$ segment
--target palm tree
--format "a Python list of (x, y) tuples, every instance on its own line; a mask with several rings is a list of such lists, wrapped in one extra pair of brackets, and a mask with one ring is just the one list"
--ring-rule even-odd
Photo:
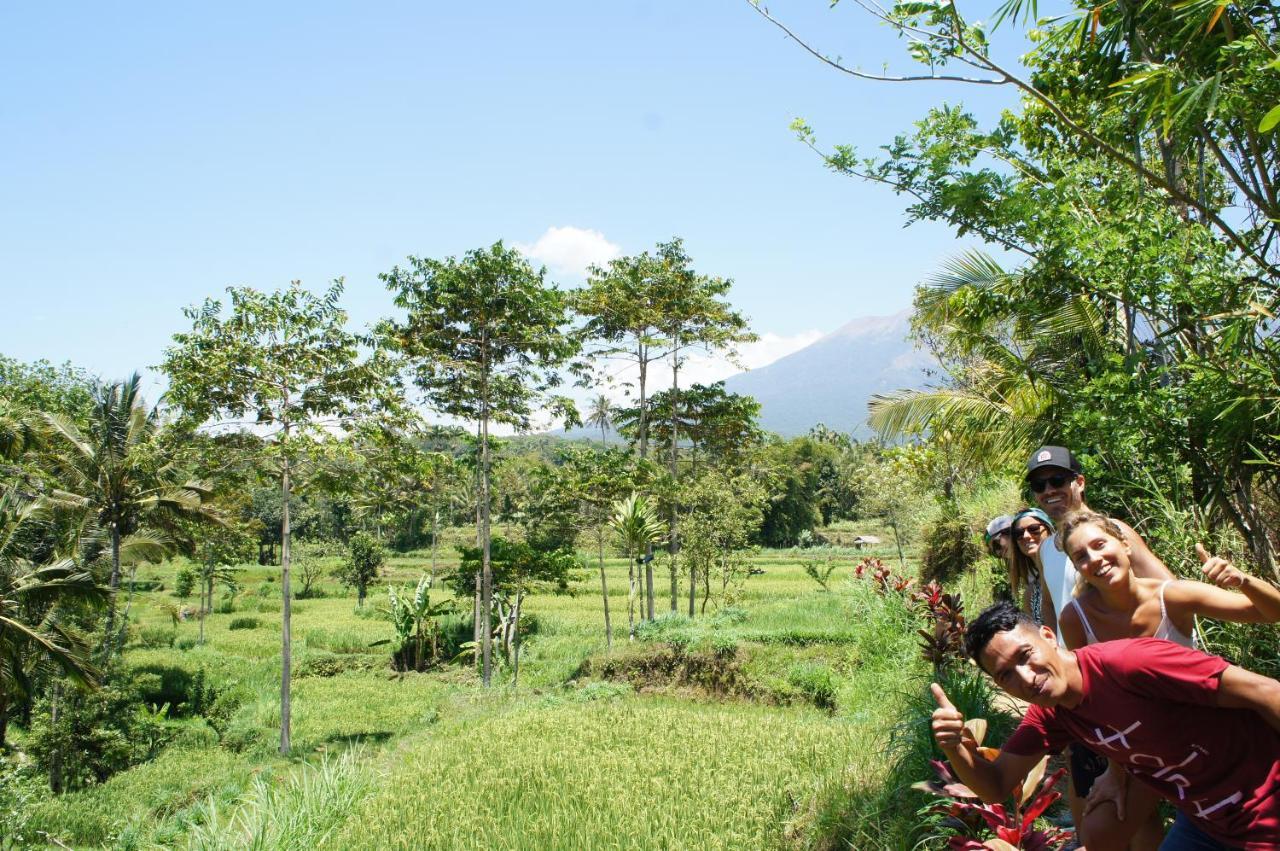
[(30, 700), (33, 691), (32, 674), (42, 662), (50, 663), (80, 687), (94, 687), (99, 673), (87, 658), (85, 644), (78, 634), (62, 622), (62, 603), (80, 601), (97, 602), (105, 598), (105, 590), (73, 558), (60, 558), (48, 564), (36, 564), (27, 557), (30, 539), (57, 507), (47, 498), (32, 500), (11, 488), (0, 495), (0, 747), (4, 746), (9, 708), (15, 700)]
[(607, 429), (613, 425), (613, 409), (612, 402), (605, 395), (599, 394), (591, 401), (588, 415), (585, 420), (588, 424), (596, 426), (600, 429), (602, 438), (602, 445), (607, 448)]
[(976, 294), (1011, 302), (1024, 285), (1020, 271), (1007, 271), (985, 253), (974, 250), (952, 259), (917, 293), (915, 324), (921, 332), (946, 339), (949, 355), (961, 365), (959, 379), (942, 388), (903, 391), (871, 398), (869, 423), (885, 437), (896, 438), (912, 434), (947, 432), (964, 453), (993, 469), (1018, 461), (1051, 434), (1069, 401), (1053, 378), (1075, 368), (1071, 362), (1081, 354), (1096, 355), (1106, 347), (1104, 320), (1096, 304), (1083, 294), (1067, 298), (1044, 314), (1014, 316), (967, 311), (965, 305), (978, 300), (965, 297)]
[[(44, 418), (51, 433), (65, 449), (57, 456), (56, 467), (66, 489), (80, 496), (93, 512), (95, 523), (109, 538), (111, 553), (110, 591), (106, 634), (108, 642), (112, 636), (116, 611), (116, 597), (120, 583), (122, 541), (139, 530), (145, 521), (162, 524), (168, 515), (196, 514), (211, 520), (217, 516), (201, 504), (209, 489), (203, 482), (185, 481), (173, 462), (163, 459), (153, 439), (159, 426), (155, 410), (149, 412), (139, 393), (140, 376), (136, 373), (124, 382), (96, 386), (90, 420), (84, 432), (66, 417), (45, 413)], [(160, 536), (152, 535), (153, 542), (161, 542)]]
[(634, 611), (640, 574), (637, 568), (636, 558), (662, 539), (665, 529), (655, 510), (643, 496), (634, 493), (616, 504), (610, 524), (617, 537), (618, 544), (628, 561), (629, 585), (629, 638), (635, 639), (635, 622)]

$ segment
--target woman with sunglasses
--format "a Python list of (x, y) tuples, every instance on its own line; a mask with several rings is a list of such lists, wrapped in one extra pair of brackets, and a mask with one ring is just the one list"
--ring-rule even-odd
[[(1142, 637), (1163, 638), (1192, 648), (1196, 644), (1194, 627), (1196, 616), (1239, 622), (1280, 622), (1280, 589), (1243, 572), (1224, 559), (1210, 556), (1202, 545), (1196, 545), (1203, 575), (1211, 582), (1138, 578), (1132, 571), (1132, 548), (1118, 523), (1096, 512), (1080, 511), (1065, 518), (1058, 542), (1080, 574), (1082, 586), (1060, 618), (1062, 635), (1069, 650), (1103, 641)], [(1112, 769), (1086, 804), (1083, 832), (1089, 849), (1156, 848), (1164, 834), (1155, 808), (1158, 798), (1143, 784), (1130, 782), (1122, 772)], [(1101, 805), (1115, 800), (1115, 809)], [(1123, 804), (1124, 819), (1117, 820)]]
[(1046, 514), (1038, 509), (1024, 509), (1014, 516), (1010, 529), (1011, 537), (1010, 584), (1015, 600), (1020, 600), (1023, 610), (1038, 623), (1044, 623), (1043, 585), (1042, 578), (1043, 569), (1039, 551), (1042, 543), (1052, 532), (1052, 526)]

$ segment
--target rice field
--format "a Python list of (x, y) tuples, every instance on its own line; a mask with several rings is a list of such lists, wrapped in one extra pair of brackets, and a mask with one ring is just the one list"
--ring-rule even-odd
[[(924, 666), (916, 657), (913, 616), (851, 579), (852, 551), (836, 550), (841, 566), (824, 592), (801, 568), (807, 552), (765, 551), (730, 610), (711, 602), (704, 617), (665, 614), (628, 643), (626, 565), (617, 559), (607, 561), (614, 648), (605, 652), (598, 572), (592, 562), (567, 595), (537, 594), (525, 604), (538, 626), (523, 644), (519, 685), (504, 666), (487, 692), (466, 664), (401, 676), (390, 671), (385, 645), (392, 627), (380, 614), (386, 591), (372, 589), (364, 610), (328, 580), (319, 583), (326, 596), (294, 603), (293, 757), (278, 757), (280, 609), (275, 568), (246, 566), (232, 609), (206, 618), (205, 645), (197, 645), (198, 623), (178, 622), (172, 647), (130, 646), (125, 661), (167, 683), (202, 672), (219, 694), (210, 716), (171, 721), (177, 741), (155, 759), (89, 789), (55, 798), (33, 789), (9, 843), (90, 848), (909, 848), (909, 815), (893, 810), (895, 790), (886, 788), (886, 742), (908, 691), (923, 688)], [(652, 675), (645, 658), (662, 654), (728, 667), (743, 689), (724, 693)], [(139, 595), (132, 605), (140, 635), (172, 624), (173, 594), (158, 590)], [(427, 569), (427, 553), (393, 558), (387, 581), (408, 584)], [(171, 587), (175, 564), (142, 571)], [(658, 569), (654, 587), (669, 588), (667, 573)], [(671, 606), (660, 590), (657, 611)]]

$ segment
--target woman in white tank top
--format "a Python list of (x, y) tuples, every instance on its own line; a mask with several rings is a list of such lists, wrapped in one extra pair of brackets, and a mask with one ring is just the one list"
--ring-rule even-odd
[[(1163, 638), (1189, 647), (1196, 646), (1194, 624), (1197, 616), (1240, 622), (1280, 622), (1280, 589), (1241, 571), (1224, 559), (1211, 556), (1197, 544), (1204, 576), (1215, 584), (1194, 581), (1139, 579), (1130, 570), (1129, 547), (1119, 527), (1110, 518), (1091, 512), (1077, 512), (1064, 520), (1058, 542), (1081, 576), (1076, 595), (1060, 615), (1059, 623), (1065, 644), (1070, 650), (1102, 641), (1141, 637)], [(1140, 783), (1128, 783), (1124, 821), (1115, 820), (1115, 811), (1095, 803), (1119, 795), (1119, 786), (1126, 782), (1112, 770), (1112, 777), (1097, 782), (1097, 793), (1089, 797), (1082, 832), (1090, 851), (1127, 847), (1130, 839), (1138, 836), (1134, 848), (1154, 848), (1162, 835), (1154, 793)]]

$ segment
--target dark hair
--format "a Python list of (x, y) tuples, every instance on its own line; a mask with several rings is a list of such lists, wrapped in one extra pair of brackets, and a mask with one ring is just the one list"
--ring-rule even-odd
[(1010, 601), (1000, 601), (987, 608), (969, 624), (965, 636), (965, 649), (970, 658), (984, 670), (979, 658), (995, 634), (1011, 631), (1021, 625), (1025, 625), (1035, 629), (1037, 625), (1031, 617), (1022, 611)]

